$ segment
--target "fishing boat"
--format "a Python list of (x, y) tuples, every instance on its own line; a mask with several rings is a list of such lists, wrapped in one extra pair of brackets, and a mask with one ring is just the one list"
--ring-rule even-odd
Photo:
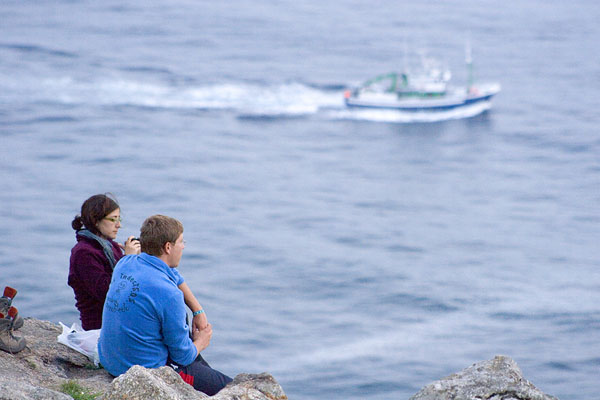
[(448, 69), (443, 68), (434, 60), (422, 57), (420, 66), (414, 73), (405, 67), (401, 73), (389, 73), (377, 76), (352, 90), (346, 90), (344, 94), (346, 106), (353, 108), (384, 109), (411, 112), (443, 111), (464, 108), (474, 105), (483, 105), (488, 107), (481, 107), (482, 111), (491, 107), (491, 98), (501, 90), (500, 83), (490, 83), (474, 84), (472, 76), (472, 59), (469, 48), (467, 50), (466, 62), (468, 69), (468, 84), (463, 87), (455, 87), (450, 85), (451, 73)]

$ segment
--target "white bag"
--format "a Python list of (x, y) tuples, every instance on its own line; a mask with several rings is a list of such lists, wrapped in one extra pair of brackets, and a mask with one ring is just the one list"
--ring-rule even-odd
[(99, 366), (99, 358), (97, 345), (100, 333), (100, 329), (91, 330), (87, 331), (83, 330), (79, 324), (75, 323), (69, 328), (61, 322), (58, 323), (62, 326), (62, 333), (57, 337), (58, 342), (63, 344), (85, 355), (93, 362), (95, 366)]

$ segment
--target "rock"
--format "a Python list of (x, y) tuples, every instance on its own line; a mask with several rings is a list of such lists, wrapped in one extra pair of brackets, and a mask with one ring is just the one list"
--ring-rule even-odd
[[(17, 336), (24, 336), (27, 342), (25, 349), (13, 355), (0, 350), (0, 382), (13, 382), (38, 388), (44, 388), (59, 391), (61, 384), (75, 379), (79, 385), (95, 393), (107, 391), (113, 379), (105, 370), (95, 368), (86, 356), (73, 350), (66, 346), (57, 342), (57, 337), (62, 333), (62, 329), (56, 324), (31, 318), (25, 318), (23, 327), (13, 333)], [(21, 398), (37, 399), (33, 395)]]
[(23, 327), (13, 334), (25, 337), (28, 346), (22, 351), (13, 355), (0, 350), (0, 400), (66, 400), (72, 397), (61, 392), (61, 385), (73, 381), (90, 393), (97, 394), (97, 400), (136, 399), (157, 399), (162, 400), (191, 399), (238, 400), (283, 400), (288, 399), (281, 387), (271, 375), (265, 373), (257, 375), (241, 374), (235, 377), (234, 381), (216, 395), (211, 397), (195, 390), (188, 384), (170, 367), (163, 367), (156, 369), (149, 369), (139, 366), (132, 367), (126, 373), (115, 379), (102, 368), (96, 368), (86, 356), (58, 342), (57, 337), (63, 332), (60, 326), (47, 321), (42, 321), (32, 318), (25, 318)]
[(214, 396), (209, 398), (213, 400), (227, 400), (231, 399), (248, 400), (285, 400), (287, 397), (280, 386), (271, 375), (265, 373), (260, 374), (238, 374), (231, 383)]
[(114, 379), (109, 390), (104, 395), (101, 400), (143, 400), (147, 399), (160, 400), (178, 400), (188, 399), (192, 400), (208, 398), (208, 396), (195, 390), (192, 386), (184, 382), (176, 371), (167, 366), (156, 369), (148, 369), (141, 366), (133, 366), (124, 374)]
[(0, 382), (0, 400), (72, 400), (72, 397), (62, 393), (49, 389), (41, 387), (36, 387), (25, 383), (11, 382)]
[(287, 398), (281, 387), (272, 376), (266, 373), (260, 374), (240, 374), (228, 385), (217, 394), (210, 397), (203, 393), (194, 390), (192, 386), (184, 382), (174, 370), (168, 367), (163, 367), (156, 369), (149, 369), (139, 366), (134, 366), (124, 374), (114, 380), (110, 388), (99, 400), (144, 400), (148, 399), (159, 400), (197, 400), (201, 399), (220, 400), (286, 400)]
[(426, 386), (408, 400), (446, 400), (463, 399), (467, 400), (474, 399), (501, 400), (558, 400), (557, 398), (543, 393), (523, 377), (520, 369), (514, 360), (505, 356), (496, 356), (494, 359), (477, 363), (465, 369)]

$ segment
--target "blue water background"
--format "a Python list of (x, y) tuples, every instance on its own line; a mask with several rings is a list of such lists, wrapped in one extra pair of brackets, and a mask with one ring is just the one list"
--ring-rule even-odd
[[(497, 354), (512, 356), (535, 386), (562, 399), (598, 399), (600, 367), (600, 51), (600, 8), (596, 1), (508, 1), (384, 2), (380, 1), (224, 2), (103, 1), (4, 1), (0, 3), (0, 168), (2, 172), (0, 248), (0, 286), (9, 284), (20, 291), (14, 303), (23, 315), (69, 324), (78, 320), (72, 292), (66, 284), (69, 254), (75, 238), (69, 223), (89, 194), (113, 192), (120, 202), (124, 221), (118, 240), (137, 234), (144, 217), (157, 213), (175, 216), (184, 223), (187, 243), (180, 269), (206, 310), (215, 332), (205, 358), (226, 374), (269, 371), (292, 399), (406, 399), (430, 382)], [(465, 83), (464, 46), (470, 37), (477, 79), (498, 81), (503, 86), (490, 111), (469, 119), (456, 114), (419, 118), (391, 113), (350, 112), (343, 107), (343, 90), (379, 73), (400, 69), (404, 48), (427, 50), (451, 67), (456, 84)]]

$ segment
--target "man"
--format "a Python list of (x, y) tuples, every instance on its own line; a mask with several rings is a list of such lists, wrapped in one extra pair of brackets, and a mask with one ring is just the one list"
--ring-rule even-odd
[[(101, 331), (98, 346), (100, 361), (106, 370), (114, 376), (124, 373), (133, 365), (141, 365), (148, 368), (156, 368), (166, 365), (172, 366), (184, 380), (198, 390), (212, 396), (233, 379), (211, 368), (200, 356), (200, 352), (208, 346), (212, 335), (212, 329), (201, 306), (176, 269), (180, 261), (184, 245), (182, 224), (175, 219), (160, 215), (155, 215), (146, 219), (141, 228), (140, 240), (142, 254), (124, 256), (115, 267), (104, 305)], [(185, 304), (191, 309), (193, 314), (191, 339), (186, 319)]]

